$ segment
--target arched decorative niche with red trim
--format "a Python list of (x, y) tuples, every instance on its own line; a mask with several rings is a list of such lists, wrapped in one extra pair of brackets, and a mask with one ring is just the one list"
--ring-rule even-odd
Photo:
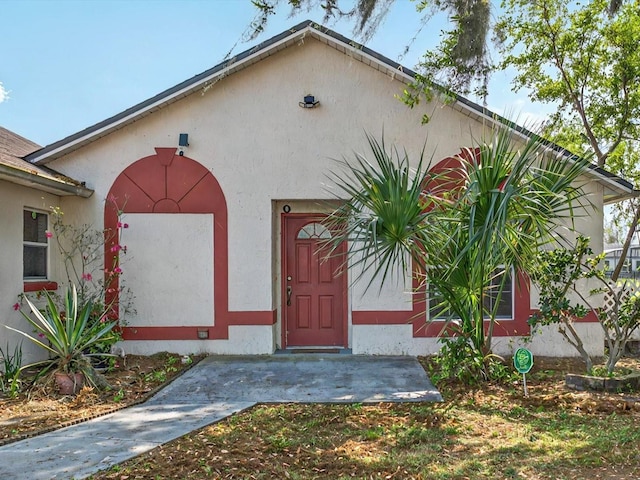
[[(396, 324), (412, 324), (414, 338), (427, 337), (437, 337), (443, 333), (444, 322), (426, 322), (428, 303), (427, 293), (424, 288), (419, 289), (418, 281), (414, 279), (411, 310), (399, 311), (352, 311), (352, 320), (354, 325)], [(514, 281), (513, 304), (513, 318), (509, 320), (501, 320), (495, 324), (493, 336), (524, 336), (530, 333), (528, 319), (533, 312), (530, 306), (530, 280), (524, 272), (516, 272)], [(464, 161), (473, 161), (478, 158), (478, 149), (462, 148), (460, 154), (443, 159), (428, 170), (435, 176), (425, 186), (426, 191), (437, 192), (449, 191), (459, 187), (462, 174), (457, 175), (455, 171), (464, 167)], [(436, 178), (444, 172), (448, 172), (446, 178)]]
[[(228, 303), (228, 234), (227, 207), (225, 197), (219, 183), (212, 173), (200, 163), (188, 157), (176, 154), (176, 148), (155, 148), (156, 154), (138, 160), (121, 172), (109, 190), (104, 212), (104, 225), (107, 232), (118, 232), (118, 209), (124, 214), (131, 213), (212, 214), (214, 218), (213, 227), (213, 272), (215, 325), (213, 320), (200, 326), (167, 326), (123, 327), (124, 340), (192, 340), (200, 338), (204, 330), (208, 339), (228, 339), (228, 325), (269, 325), (274, 323), (275, 313), (271, 311), (247, 312), (229, 312)], [(118, 253), (111, 250), (118, 244), (118, 237), (107, 233), (105, 237), (105, 265), (115, 265)], [(118, 286), (117, 277), (110, 287), (112, 296), (106, 300), (117, 302)], [(177, 297), (181, 285), (175, 285)]]

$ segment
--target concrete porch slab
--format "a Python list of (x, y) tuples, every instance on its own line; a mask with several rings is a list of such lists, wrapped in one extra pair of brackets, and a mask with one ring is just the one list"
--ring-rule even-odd
[(416, 358), (403, 356), (373, 356), (326, 354), (296, 354), (290, 355), (256, 356), (209, 356), (175, 382), (157, 394), (149, 403), (165, 402), (172, 398), (184, 398), (191, 402), (235, 401), (247, 401), (259, 403), (360, 403), (442, 401), (440, 394), (431, 383)]

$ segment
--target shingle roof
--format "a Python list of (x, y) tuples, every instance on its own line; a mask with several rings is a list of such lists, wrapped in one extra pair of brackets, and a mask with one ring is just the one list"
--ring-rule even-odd
[(16, 161), (17, 158), (18, 160), (32, 152), (33, 152), (43, 147), (0, 126), (0, 162), (7, 164), (16, 164), (16, 166), (21, 163)]
[[(306, 35), (312, 36), (318, 40), (339, 50), (362, 62), (399, 80), (410, 84), (415, 78), (417, 74), (410, 69), (311, 20), (307, 20), (247, 50), (126, 110), (85, 129), (29, 154), (24, 158), (33, 163), (42, 165), (96, 140), (196, 91), (254, 63), (258, 62), (285, 48), (295, 44)], [(476, 118), (483, 118), (495, 123), (507, 124), (522, 137), (531, 138), (534, 133), (463, 97), (454, 94), (455, 101), (449, 104), (454, 108)], [(609, 193), (605, 196), (609, 202), (639, 193), (635, 191), (631, 183), (595, 165), (590, 165), (590, 172), (604, 184)], [(574, 154), (549, 141), (548, 146), (562, 155), (574, 157)]]
[(60, 195), (72, 195), (89, 196), (92, 192), (81, 183), (57, 172), (49, 167), (36, 165), (23, 159), (28, 154), (41, 148), (39, 145), (0, 126), (0, 179)]

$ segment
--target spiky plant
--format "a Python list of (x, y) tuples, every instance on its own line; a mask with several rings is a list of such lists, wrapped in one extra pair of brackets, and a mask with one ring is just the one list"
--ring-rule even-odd
[(102, 380), (91, 364), (91, 354), (87, 353), (91, 347), (102, 340), (105, 336), (110, 334), (117, 323), (107, 319), (105, 311), (104, 321), (93, 325), (89, 320), (94, 307), (91, 301), (79, 306), (77, 291), (74, 284), (66, 293), (64, 297), (64, 310), (59, 309), (49, 293), (45, 291), (46, 305), (43, 311), (39, 310), (29, 299), (25, 298), (30, 310), (31, 316), (21, 311), (23, 316), (33, 328), (35, 335), (7, 326), (11, 330), (17, 332), (48, 352), (49, 358), (24, 366), (23, 369), (38, 367), (39, 371), (38, 378), (49, 372), (57, 371), (67, 373), (83, 373), (91, 386), (101, 386)]
[[(401, 155), (395, 147), (387, 151), (384, 143), (367, 136), (373, 156), (372, 161), (358, 154), (355, 161), (343, 161), (343, 172), (335, 173), (333, 179), (340, 192), (337, 196), (348, 199), (328, 218), (329, 225), (336, 233), (332, 241), (334, 245), (347, 240), (352, 264), (385, 282), (398, 269), (411, 270), (440, 300), (439, 308), (448, 312), (451, 331), (468, 341), (479, 358), (486, 358), (491, 352), (492, 337), (499, 304), (507, 279), (506, 271), (526, 271), (537, 250), (557, 237), (561, 227), (570, 226), (578, 208), (589, 204), (578, 182), (586, 167), (587, 160), (558, 155), (537, 136), (519, 147), (514, 143), (511, 130), (504, 127), (493, 132), (489, 139), (465, 150), (444, 168), (432, 172), (425, 170), (424, 150), (412, 169), (407, 152)], [(492, 306), (485, 301), (489, 295), (493, 298)]]

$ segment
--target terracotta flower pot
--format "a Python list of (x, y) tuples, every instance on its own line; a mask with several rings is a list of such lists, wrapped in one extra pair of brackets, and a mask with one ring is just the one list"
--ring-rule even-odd
[(85, 384), (85, 377), (83, 373), (75, 373), (55, 372), (55, 380), (56, 386), (60, 394), (65, 395), (74, 395), (78, 393)]

